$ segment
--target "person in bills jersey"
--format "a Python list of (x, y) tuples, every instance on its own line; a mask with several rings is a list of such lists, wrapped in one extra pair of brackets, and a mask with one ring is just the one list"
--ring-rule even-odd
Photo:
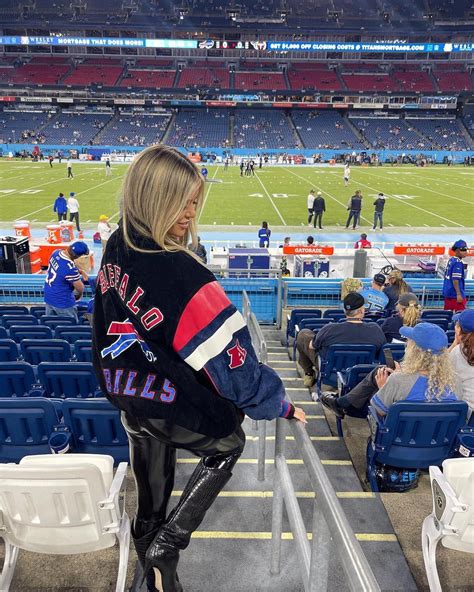
[[(182, 590), (177, 574), (178, 554), (188, 546), (192, 534), (199, 526), (209, 508), (229, 479), (245, 444), (245, 435), (241, 426), (244, 414), (254, 419), (293, 418), (305, 423), (305, 413), (287, 401), (281, 378), (269, 367), (258, 362), (244, 319), (211, 273), (187, 246), (191, 242), (195, 247), (197, 238), (196, 217), (203, 200), (204, 180), (197, 167), (178, 151), (162, 145), (148, 147), (135, 158), (126, 174), (123, 188), (122, 219), (107, 243), (98, 275), (94, 307), (93, 362), (102, 390), (110, 401), (122, 411), (122, 421), (129, 437), (131, 465), (137, 488), (137, 512), (133, 521), (132, 536), (148, 591), (176, 592)], [(174, 482), (176, 449), (185, 449), (200, 459), (174, 510), (166, 512)]]
[(463, 240), (457, 240), (452, 247), (453, 256), (449, 260), (445, 272), (443, 286), (444, 310), (451, 310), (457, 312), (463, 311), (466, 307), (467, 301), (465, 294), (465, 270), (462, 261), (468, 254), (468, 248), (467, 243)]

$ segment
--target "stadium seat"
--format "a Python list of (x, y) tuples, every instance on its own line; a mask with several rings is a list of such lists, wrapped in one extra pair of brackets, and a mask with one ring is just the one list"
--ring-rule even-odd
[(380, 352), (379, 356), (379, 360), (381, 364), (386, 364), (385, 354), (384, 353), (384, 349), (388, 349), (391, 350), (394, 361), (400, 362), (403, 358), (405, 354), (405, 350), (406, 346), (404, 343), (388, 343), (383, 346)]
[[(347, 372), (337, 372), (338, 394), (339, 397), (345, 396), (367, 376), (373, 369), (377, 367), (377, 364), (357, 364), (347, 369)], [(342, 421), (340, 417), (336, 417), (336, 423), (339, 437), (343, 437)], [(367, 416), (367, 406), (360, 410), (360, 415), (357, 417), (366, 418)], [(354, 416), (354, 414), (350, 412), (349, 416)]]
[(78, 362), (92, 362), (92, 344), (91, 340), (84, 340), (80, 339), (82, 340), (77, 340), (74, 344), (74, 350), (75, 356)]
[[(429, 467), (433, 501), (433, 512), (423, 521), (422, 532), (422, 544), (424, 563), (429, 585), (430, 592), (442, 592), (436, 562), (436, 555), (437, 545), (441, 541), (444, 547), (467, 553), (474, 554), (474, 506), (473, 502), (474, 482), (474, 458), (458, 458), (445, 460), (442, 465), (443, 472), (436, 466)], [(472, 562), (472, 558), (466, 558), (466, 562)]]
[(72, 357), (71, 347), (68, 341), (56, 339), (23, 339), (20, 344), (20, 350), (25, 361), (31, 364), (37, 365), (42, 362), (66, 362), (70, 361)]
[(295, 338), (295, 327), (303, 317), (321, 318), (322, 314), (321, 310), (313, 308), (300, 308), (298, 309), (293, 309), (287, 319), (286, 338), (286, 345), (288, 348), (289, 342), (289, 337)]
[(24, 339), (52, 339), (53, 335), (52, 331), (49, 327), (45, 326), (22, 326), (15, 325), (10, 327), (9, 333), (11, 338), (17, 343), (19, 343)]
[(92, 340), (92, 331), (91, 327), (81, 325), (79, 326), (61, 326), (56, 328), (54, 333), (55, 339), (64, 339), (70, 343), (70, 344), (74, 344), (77, 340)]
[(438, 309), (432, 309), (428, 310), (423, 310), (421, 314), (421, 318), (426, 322), (432, 322), (428, 319), (435, 318), (445, 318), (450, 321), (452, 320), (453, 312), (448, 310)]
[(49, 316), (45, 315), (39, 318), (42, 325), (50, 327), (53, 331), (59, 326), (76, 326), (77, 324), (76, 320), (72, 317), (51, 315)]
[(30, 307), (30, 313), (38, 318), (41, 318), (42, 316), (46, 316), (46, 307), (42, 305), (36, 305)]
[(30, 325), (38, 325), (39, 323), (38, 319), (33, 315), (24, 314), (14, 315), (3, 315), (0, 319), (4, 327), (7, 329), (14, 325), (23, 325), (21, 326)]
[(72, 445), (74, 452), (107, 454), (113, 457), (116, 464), (120, 462), (129, 460), (129, 449), (127, 436), (120, 419), (120, 411), (106, 399), (66, 399), (61, 406), (65, 425), (69, 427), (72, 435)]
[(356, 344), (347, 345), (343, 344), (334, 344), (328, 347), (326, 358), (320, 358), (320, 369), (317, 380), (317, 393), (318, 399), (322, 392), (322, 385), (325, 384), (333, 387), (337, 386), (338, 373), (344, 372), (348, 369), (356, 365), (363, 364), (373, 364), (375, 360), (376, 350), (376, 345)]
[(449, 402), (414, 403), (402, 401), (392, 405), (385, 417), (381, 418), (373, 407), (369, 406), (369, 423), (371, 427), (371, 434), (367, 446), (367, 477), (373, 492), (379, 491), (377, 480), (377, 465), (384, 465), (407, 469), (428, 469), (430, 465), (440, 466), (451, 453), (459, 430), (465, 424), (468, 407), (465, 401)]
[(91, 363), (81, 362), (70, 363), (66, 362), (59, 362), (55, 363), (51, 362), (43, 362), (38, 365), (38, 379), (40, 383), (45, 390), (45, 396), (64, 398), (84, 397), (83, 398), (96, 396), (100, 393), (94, 371)]
[(424, 322), (428, 322), (432, 324), (434, 324), (440, 327), (445, 331), (447, 331), (450, 325), (450, 321), (446, 318), (440, 317), (430, 317), (426, 319), (423, 319)]
[(41, 387), (37, 384), (32, 366), (26, 362), (22, 361), (14, 362), (0, 362), (0, 397), (17, 397), (41, 395), (42, 391)]
[(0, 590), (8, 591), (13, 577), (20, 550), (51, 555), (88, 553), (112, 547), (119, 540), (120, 558), (115, 592), (124, 592), (125, 588), (130, 542), (130, 522), (123, 505), (126, 483), (127, 463), (120, 463), (113, 478), (113, 458), (103, 455), (68, 455), (49, 455), (27, 456), (17, 465), (0, 465), (0, 478), (2, 485), (0, 496), (0, 507), (3, 525), (2, 537), (5, 543), (5, 561), (0, 580)]
[(0, 436), (0, 462), (19, 462), (25, 455), (47, 454), (51, 452), (48, 441), (51, 434), (60, 421), (55, 403), (51, 400), (39, 397), (35, 398), (23, 397), (25, 398), (0, 398), (0, 421), (1, 425)]
[(448, 329), (446, 332), (446, 333), (448, 340), (449, 345), (451, 345), (453, 343), (455, 336), (455, 330), (453, 329)]
[(339, 309), (328, 309), (323, 312), (322, 318), (327, 319), (325, 318), (331, 319), (335, 321), (338, 321), (345, 318), (345, 312)]
[(18, 349), (17, 345), (13, 340), (9, 339), (0, 339), (0, 362), (12, 362), (18, 360)]
[(0, 339), (7, 339), (8, 337), (8, 333), (6, 329), (4, 327), (0, 326)]
[(28, 309), (26, 306), (18, 305), (0, 305), (0, 317), (3, 317), (5, 315), (15, 315), (28, 314)]

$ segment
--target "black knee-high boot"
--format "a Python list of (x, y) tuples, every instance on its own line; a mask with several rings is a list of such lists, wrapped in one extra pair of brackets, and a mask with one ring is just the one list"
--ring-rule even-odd
[(178, 581), (177, 587), (176, 571), (179, 558), (179, 551), (184, 549), (188, 546), (192, 534), (199, 526), (204, 518), (206, 513), (222, 489), (232, 476), (231, 470), (237, 461), (241, 452), (209, 457), (201, 460), (185, 488), (178, 504), (172, 511), (164, 524), (160, 527), (154, 540), (146, 552), (145, 574), (152, 568), (157, 568), (160, 573), (163, 588), (163, 592), (181, 592), (182, 588)]
[[(159, 519), (143, 520), (138, 517), (133, 520), (131, 532), (134, 546), (137, 554), (139, 565), (137, 564), (134, 582), (138, 582), (138, 587), (141, 587), (140, 582), (143, 582), (144, 576), (144, 569), (147, 549), (153, 541), (163, 521)], [(146, 576), (147, 588), (147, 592), (156, 592), (155, 584), (155, 579), (153, 573)]]

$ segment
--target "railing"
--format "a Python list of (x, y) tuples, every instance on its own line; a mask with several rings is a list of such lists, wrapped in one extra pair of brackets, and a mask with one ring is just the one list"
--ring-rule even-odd
[[(343, 510), (316, 451), (302, 423), (278, 418), (276, 429), (275, 460), (275, 478), (273, 496), (271, 573), (280, 574), (281, 543), (283, 515), (283, 505), (285, 505), (296, 546), (299, 561), (293, 564), (294, 569), (300, 569), (305, 592), (324, 592), (328, 589), (329, 567), (332, 554), (338, 554), (350, 588), (355, 592), (380, 592), (380, 588), (369, 564)], [(287, 426), (291, 430), (309, 475), (315, 498), (313, 505), (312, 536), (310, 544), (286, 461), (284, 448)]]
[[(251, 310), (251, 304), (247, 293), (244, 289), (242, 296), (242, 308), (243, 316), (247, 324), (255, 351), (258, 359), (261, 363), (266, 364), (268, 360), (266, 342), (258, 322)], [(260, 421), (253, 421), (253, 429), (258, 431), (257, 477), (259, 481), (263, 481), (265, 477), (265, 459), (266, 437), (266, 420)]]

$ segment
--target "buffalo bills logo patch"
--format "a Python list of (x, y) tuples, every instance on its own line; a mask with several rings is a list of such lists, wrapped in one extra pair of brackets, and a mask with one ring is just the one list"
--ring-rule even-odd
[(103, 359), (109, 354), (113, 360), (130, 348), (134, 343), (138, 343), (143, 353), (149, 362), (153, 362), (157, 359), (148, 346), (130, 321), (127, 319), (123, 322), (112, 322), (109, 327), (107, 333), (108, 335), (117, 336), (117, 338), (109, 347), (105, 348), (100, 352)]
[(247, 350), (240, 345), (238, 340), (236, 340), (236, 344), (225, 352), (230, 356), (229, 368), (233, 369), (237, 368), (244, 365), (247, 354)]

